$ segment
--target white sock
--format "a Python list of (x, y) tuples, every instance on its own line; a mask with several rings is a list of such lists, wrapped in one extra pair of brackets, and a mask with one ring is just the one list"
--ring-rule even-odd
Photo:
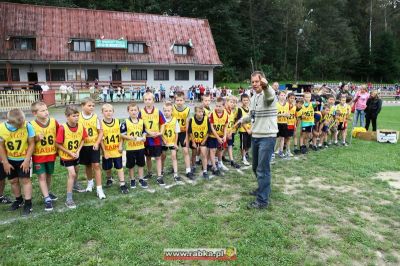
[(88, 185), (93, 186), (94, 184), (93, 178), (92, 180), (88, 180)]
[(220, 167), (224, 166), (223, 165), (222, 161), (218, 161), (218, 166)]
[(186, 168), (186, 173), (187, 173), (191, 172), (191, 168), (189, 167), (190, 168)]

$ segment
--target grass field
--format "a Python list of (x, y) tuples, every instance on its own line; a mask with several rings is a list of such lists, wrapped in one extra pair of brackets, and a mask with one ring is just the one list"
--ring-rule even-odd
[[(54, 178), (54, 191), (59, 197), (53, 213), (45, 213), (36, 177), (34, 181), (33, 214), (28, 218), (22, 218), (19, 212), (9, 212), (6, 205), (0, 205), (0, 265), (48, 265), (52, 264), (67, 265), (168, 265), (172, 263), (163, 260), (163, 248), (236, 247), (238, 259), (233, 265), (317, 265), (336, 264), (400, 265), (400, 259), (400, 190), (393, 187), (393, 183), (375, 177), (396, 179), (399, 185), (400, 171), (400, 144), (382, 144), (354, 139), (351, 146), (330, 148), (286, 161), (278, 161), (273, 165), (271, 206), (266, 210), (246, 210), (246, 204), (253, 199), (248, 192), (256, 187), (255, 178), (250, 169), (243, 171), (243, 175), (232, 170), (223, 177), (215, 178), (207, 182), (199, 178), (195, 184), (187, 184), (166, 189), (158, 187), (152, 179), (150, 185), (154, 193), (138, 188), (125, 195), (120, 194), (116, 185), (105, 190), (108, 199), (99, 201), (93, 193), (73, 194), (78, 208), (70, 211), (64, 205), (66, 181), (66, 171), (58, 166)], [(378, 127), (400, 130), (399, 107), (385, 107), (379, 118)], [(206, 265), (210, 263), (200, 262), (174, 262), (178, 264)], [(166, 182), (171, 185), (173, 176), (167, 176)], [(10, 195), (8, 184), (5, 192)]]

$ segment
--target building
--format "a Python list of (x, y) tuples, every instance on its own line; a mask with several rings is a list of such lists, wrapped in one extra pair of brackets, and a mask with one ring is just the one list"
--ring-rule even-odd
[(161, 83), (167, 88), (171, 86), (181, 86), (187, 88), (195, 84), (202, 84), (209, 87), (213, 86), (213, 69), (222, 65), (217, 52), (208, 21), (203, 19), (135, 13), (30, 5), (0, 2), (0, 87), (23, 87), (27, 84), (47, 82), (52, 88), (56, 88), (63, 81), (80, 84), (92, 83), (97, 79), (99, 84), (110, 83), (127, 85), (140, 83), (149, 86), (159, 87)]

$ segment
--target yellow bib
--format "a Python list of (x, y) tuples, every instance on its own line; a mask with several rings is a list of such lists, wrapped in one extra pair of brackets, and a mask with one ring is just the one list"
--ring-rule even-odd
[(175, 145), (176, 135), (176, 124), (177, 120), (174, 116), (170, 121), (165, 123), (165, 129), (163, 134), (163, 138), (165, 142), (164, 144), (167, 146), (173, 146)]
[(291, 109), (289, 105), (289, 115), (290, 115), (287, 120), (287, 124), (290, 125), (296, 125), (296, 107), (294, 104)]
[[(228, 116), (227, 112), (224, 109), (222, 116), (220, 117), (219, 118), (216, 112), (217, 111), (213, 111), (211, 115), (213, 115), (213, 124), (214, 128), (220, 138), (224, 136), (224, 130)], [(217, 137), (212, 134), (209, 136), (215, 138)]]
[[(82, 140), (83, 133), (83, 129), (84, 129), (83, 125), (78, 123), (78, 129), (74, 132), (70, 130), (69, 126), (65, 123), (64, 125), (63, 123), (64, 131), (64, 138), (63, 147), (68, 150), (74, 153), (77, 151)], [(59, 155), (62, 160), (72, 160), (75, 159), (68, 154), (61, 150), (59, 150)]]
[(98, 133), (97, 124), (98, 118), (96, 114), (94, 114), (90, 117), (92, 118), (86, 119), (84, 118), (82, 112), (79, 117), (79, 121), (78, 123), (83, 125), (87, 132), (88, 136), (85, 140), (84, 142), (84, 146), (93, 146), (96, 142), (98, 137)]
[[(239, 132), (243, 132), (241, 133), (248, 132), (244, 129), (250, 130), (251, 128), (251, 123), (245, 123), (247, 124), (242, 124), (240, 128), (239, 127)], [(244, 117), (248, 115), (249, 111), (249, 109), (247, 109), (247, 110), (242, 107), (240, 107), (242, 113), (242, 117)]]
[[(128, 136), (137, 137), (142, 137), (143, 135), (143, 126), (144, 124), (142, 119), (138, 119), (138, 123), (133, 123), (130, 119), (126, 119), (127, 133)], [(126, 142), (126, 150), (137, 150), (144, 149), (144, 142), (142, 141), (128, 140)]]
[(36, 142), (35, 144), (35, 148), (33, 154), (33, 155), (40, 156), (53, 155), (57, 153), (57, 150), (55, 145), (56, 135), (56, 122), (54, 118), (50, 118), (49, 122), (47, 127), (43, 127), (40, 125), (34, 120), (30, 122), (33, 127), (37, 136), (38, 135), (42, 134), (43, 135), (43, 139)]
[(278, 113), (277, 111), (278, 116), (277, 118), (277, 122), (283, 124), (287, 124), (288, 122), (288, 117), (281, 116), (281, 115), (290, 113), (289, 112), (289, 103), (286, 102), (284, 105), (281, 105), (278, 101), (277, 106)]
[(314, 122), (314, 109), (311, 103), (310, 102), (307, 108), (303, 103), (303, 106), (301, 112), (301, 117), (303, 122)]
[(146, 130), (146, 131), (153, 132), (158, 132), (160, 131), (159, 118), (159, 111), (155, 106), (153, 109), (153, 112), (149, 114), (143, 108), (141, 111), (141, 118), (144, 122), (144, 123)]
[(343, 122), (345, 121), (347, 116), (349, 115), (350, 111), (350, 106), (346, 104), (343, 106), (340, 104), (339, 103), (336, 107), (336, 111), (340, 112), (338, 122)]
[(212, 111), (210, 108), (210, 110), (206, 108), (204, 108), (204, 117), (207, 118), (208, 118)]
[(190, 109), (191, 108), (187, 107), (182, 111), (178, 111), (180, 110), (176, 109), (176, 107), (174, 104), (172, 114), (174, 118), (176, 118), (179, 123), (180, 127), (180, 132), (186, 132), (186, 121), (189, 115)]
[(117, 158), (122, 156), (122, 155), (119, 151), (119, 147), (121, 139), (120, 134), (120, 124), (118, 119), (114, 119), (113, 123), (111, 124), (107, 124), (103, 121), (102, 120), (103, 136), (103, 143), (105, 148), (105, 152), (108, 156), (110, 158)]
[(15, 131), (10, 131), (3, 122), (0, 126), (0, 135), (3, 139), (7, 153), (7, 157), (13, 160), (20, 160), (25, 158), (27, 152), (28, 146), (28, 133), (27, 124), (25, 121), (25, 125)]
[(199, 143), (203, 142), (206, 137), (209, 130), (208, 127), (208, 119), (205, 117), (200, 125), (196, 123), (195, 119), (196, 118), (192, 117), (191, 120), (192, 142)]
[(234, 127), (235, 121), (235, 120), (237, 113), (236, 114), (235, 110), (231, 110), (229, 113), (227, 110), (225, 110), (228, 116), (228, 118), (227, 129), (228, 133), (235, 133), (235, 131), (236, 131)]

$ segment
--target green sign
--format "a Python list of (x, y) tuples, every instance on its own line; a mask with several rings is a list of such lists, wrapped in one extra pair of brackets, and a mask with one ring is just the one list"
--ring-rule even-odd
[(127, 49), (127, 41), (125, 40), (120, 40), (102, 39), (96, 39), (95, 42), (95, 47), (98, 48), (104, 48), (121, 49)]

